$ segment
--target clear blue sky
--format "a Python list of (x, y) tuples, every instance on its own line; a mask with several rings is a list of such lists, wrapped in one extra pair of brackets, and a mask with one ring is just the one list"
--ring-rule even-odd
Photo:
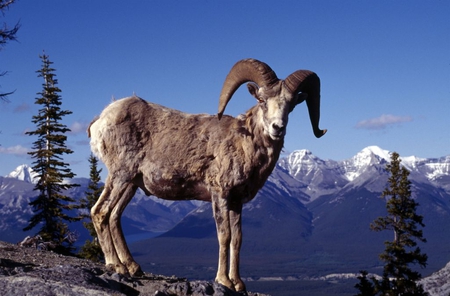
[[(74, 112), (63, 120), (72, 129), (67, 144), (75, 153), (64, 158), (79, 177), (89, 177), (88, 158), (90, 151), (85, 131), (88, 124), (114, 97), (121, 98), (135, 93), (142, 98), (190, 113), (216, 113), (219, 95), (224, 78), (234, 63), (243, 58), (253, 57), (268, 63), (281, 79), (298, 69), (308, 69), (316, 72), (322, 80), (322, 114), (321, 127), (330, 130), (321, 140), (313, 137), (305, 105), (299, 105), (291, 114), (285, 144), (286, 153), (305, 148), (322, 159), (344, 160), (351, 157), (367, 146), (376, 145), (384, 149), (398, 152), (401, 156), (438, 157), (450, 154), (450, 1), (298, 1), (215, 1), (211, 0), (173, 1), (104, 1), (18, 0), (0, 21), (12, 25), (19, 20), (22, 26), (17, 35), (19, 42), (10, 42), (0, 53), (0, 71), (9, 71), (8, 76), (0, 78), (1, 92), (17, 90), (10, 98), (10, 103), (0, 103), (0, 175), (5, 175), (21, 164), (33, 162), (26, 153), (36, 139), (23, 133), (36, 128), (30, 120), (39, 108), (33, 102), (42, 88), (42, 79), (34, 72), (41, 67), (40, 55), (44, 50), (54, 64), (63, 102), (62, 108)], [(226, 113), (234, 115), (242, 113), (255, 103), (253, 99), (242, 86), (231, 102)]]

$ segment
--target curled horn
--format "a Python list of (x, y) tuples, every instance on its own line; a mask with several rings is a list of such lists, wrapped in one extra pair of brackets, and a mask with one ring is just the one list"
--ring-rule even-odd
[(320, 80), (318, 76), (313, 72), (305, 70), (298, 70), (290, 75), (285, 79), (284, 83), (288, 90), (291, 91), (294, 96), (301, 92), (307, 95), (306, 101), (313, 130), (315, 136), (319, 138), (324, 135), (328, 131), (325, 129), (323, 130), (319, 129), (320, 111)]
[(221, 119), (227, 105), (235, 91), (244, 83), (251, 81), (256, 83), (259, 87), (266, 86), (271, 86), (279, 81), (274, 71), (266, 64), (260, 61), (253, 59), (243, 59), (245, 60), (238, 61), (232, 68), (226, 78), (220, 95), (218, 113), (218, 118)]

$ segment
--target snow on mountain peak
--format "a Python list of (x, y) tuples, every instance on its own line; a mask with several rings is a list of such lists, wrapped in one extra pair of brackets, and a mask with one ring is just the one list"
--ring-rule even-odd
[[(305, 183), (305, 188), (309, 190), (304, 192), (311, 196), (314, 186), (322, 186), (324, 188), (332, 188), (334, 186), (343, 186), (348, 182), (352, 182), (352, 184), (359, 184), (376, 171), (383, 172), (386, 165), (391, 159), (391, 152), (383, 149), (377, 146), (368, 146), (349, 159), (341, 161), (322, 160), (314, 155), (308, 150), (296, 150), (284, 158), (280, 159), (279, 166), (286, 170), (292, 177)], [(450, 156), (438, 158), (421, 158), (414, 156), (400, 157), (403, 166), (407, 168), (415, 179), (422, 181), (440, 182), (439, 180), (450, 175)], [(331, 183), (334, 179), (335, 183)], [(328, 182), (329, 184), (323, 185)]]
[(382, 159), (389, 161), (391, 157), (390, 154), (391, 153), (387, 150), (384, 150), (377, 146), (369, 146), (365, 148), (358, 154), (372, 154), (377, 156), (381, 158)]
[(367, 168), (375, 165), (379, 165), (390, 160), (390, 152), (382, 149), (377, 146), (369, 146), (362, 150), (349, 160), (344, 161), (344, 169), (346, 178), (350, 181), (352, 181), (359, 177)]
[(288, 157), (290, 163), (297, 163), (306, 160), (308, 160), (312, 155), (311, 151), (304, 149), (302, 150), (297, 150), (291, 153)]
[(316, 163), (319, 159), (312, 154), (309, 150), (304, 149), (302, 150), (297, 150), (288, 155), (285, 162), (283, 161), (279, 164), (284, 168), (292, 175), (294, 176), (301, 173), (301, 174), (306, 175), (312, 171), (317, 165)]
[(37, 181), (37, 173), (32, 170), (32, 168), (25, 164), (23, 164), (19, 166), (13, 171), (4, 177), (8, 178), (12, 178), (24, 181), (30, 183), (36, 183)]

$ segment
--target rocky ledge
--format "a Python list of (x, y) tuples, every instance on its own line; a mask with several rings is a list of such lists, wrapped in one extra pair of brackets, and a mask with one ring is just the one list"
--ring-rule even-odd
[(119, 274), (107, 271), (103, 265), (88, 260), (65, 256), (48, 251), (44, 251), (15, 245), (0, 241), (0, 291), (5, 295), (40, 295), (44, 296), (57, 295), (148, 295), (156, 296), (175, 295), (209, 295), (220, 296), (225, 295), (236, 296), (240, 295), (259, 296), (269, 296), (263, 294), (250, 292), (244, 293), (237, 293), (219, 284), (205, 281), (189, 281), (183, 278), (162, 276), (146, 273), (143, 277), (135, 278), (125, 277)]

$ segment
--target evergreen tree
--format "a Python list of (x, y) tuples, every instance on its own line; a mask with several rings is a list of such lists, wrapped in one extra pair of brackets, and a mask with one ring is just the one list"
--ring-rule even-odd
[(408, 178), (410, 174), (408, 170), (400, 165), (399, 153), (393, 152), (391, 156), (391, 162), (387, 164), (386, 169), (390, 174), (388, 181), (388, 186), (383, 192), (381, 197), (386, 199), (387, 217), (380, 217), (371, 224), (371, 228), (376, 231), (390, 230), (394, 232), (394, 240), (385, 242), (385, 251), (380, 255), (380, 259), (385, 262), (383, 277), (381, 283), (376, 283), (377, 289), (382, 295), (427, 295), (421, 286), (416, 283), (421, 277), (420, 273), (411, 269), (409, 265), (417, 264), (421, 267), (425, 267), (427, 263), (427, 255), (422, 253), (420, 249), (417, 245), (417, 241), (426, 242), (421, 229), (418, 227), (424, 227), (422, 216), (417, 214), (416, 210), (419, 204), (411, 197), (411, 183)]
[(73, 249), (73, 241), (66, 238), (71, 234), (66, 222), (72, 222), (76, 220), (68, 215), (67, 211), (74, 208), (73, 199), (63, 194), (64, 191), (79, 185), (66, 182), (75, 176), (70, 169), (69, 164), (64, 162), (62, 158), (63, 154), (70, 154), (74, 152), (65, 146), (67, 138), (65, 133), (71, 130), (60, 122), (64, 116), (72, 113), (71, 111), (61, 110), (60, 105), (62, 104), (60, 94), (61, 90), (57, 87), (57, 80), (54, 73), (55, 69), (51, 68), (52, 63), (44, 53), (41, 57), (43, 67), (37, 71), (39, 77), (44, 78), (43, 89), (34, 102), (42, 107), (32, 121), (36, 126), (36, 130), (27, 132), (30, 136), (38, 136), (32, 147), (33, 151), (28, 152), (34, 160), (32, 169), (38, 174), (38, 181), (34, 189), (40, 193), (30, 204), (35, 214), (31, 218), (28, 226), (24, 228), (24, 231), (30, 230), (40, 224), (39, 234), (44, 241), (51, 242), (56, 246), (55, 251), (61, 253), (71, 253)]
[(372, 296), (376, 295), (375, 288), (374, 284), (371, 283), (367, 277), (368, 273), (364, 270), (363, 270), (359, 272), (361, 273), (361, 275), (357, 277), (360, 281), (360, 282), (355, 285), (355, 289), (356, 288), (361, 292), (355, 295), (356, 296)]
[[(10, 41), (15, 41), (16, 39), (16, 35), (20, 27), (20, 23), (16, 23), (15, 27), (10, 28), (5, 24), (4, 23), (2, 28), (0, 28), (0, 50)], [(4, 16), (5, 10), (9, 9), (9, 6), (15, 2), (15, 0), (0, 0), (0, 14)], [(0, 100), (7, 101), (8, 101), (8, 95), (13, 94), (13, 90), (12, 92), (0, 93)], [(0, 77), (5, 75), (8, 73), (5, 71), (1, 72), (0, 73)]]
[(95, 261), (101, 261), (103, 258), (103, 253), (98, 240), (97, 234), (92, 222), (90, 214), (90, 209), (94, 206), (101, 194), (103, 190), (103, 186), (100, 185), (101, 178), (100, 175), (102, 169), (98, 169), (98, 159), (91, 153), (89, 158), (90, 168), (90, 182), (88, 188), (86, 192), (86, 198), (81, 201), (81, 208), (86, 210), (82, 216), (82, 218), (88, 219), (89, 222), (83, 222), (83, 224), (90, 234), (93, 239), (91, 240), (93, 241), (87, 240), (82, 247), (79, 254), (81, 257)]

